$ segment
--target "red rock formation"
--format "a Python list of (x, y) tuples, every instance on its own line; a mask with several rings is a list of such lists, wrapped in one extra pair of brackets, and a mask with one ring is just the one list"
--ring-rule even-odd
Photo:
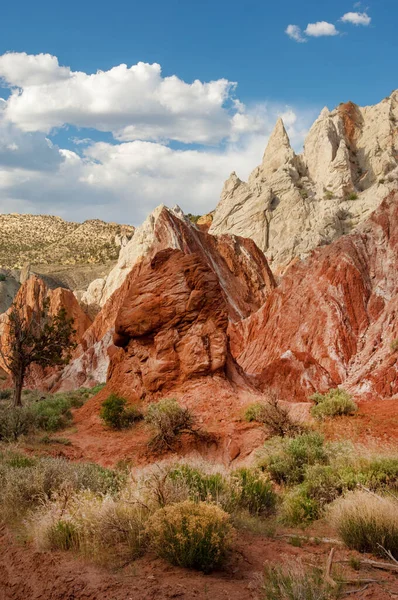
[(222, 297), (220, 286), (216, 276), (198, 254), (185, 254), (178, 250), (167, 249), (156, 254), (154, 258), (146, 260), (139, 276), (132, 280), (116, 318), (114, 342), (121, 350), (114, 352), (108, 374), (109, 386), (128, 396), (138, 399), (146, 395), (167, 390), (195, 377), (224, 373), (227, 357), (227, 334), (228, 318), (226, 302)]
[[(41, 310), (47, 298), (49, 302), (49, 310), (50, 314), (55, 314), (63, 307), (66, 311), (67, 317), (74, 319), (75, 339), (76, 343), (80, 343), (84, 333), (91, 324), (91, 320), (83, 311), (75, 297), (71, 291), (66, 289), (60, 288), (53, 290), (49, 290), (43, 280), (36, 276), (31, 276), (20, 288), (15, 298), (15, 303), (21, 306), (28, 317), (33, 313)], [(32, 364), (25, 382), (27, 387), (47, 388), (52, 385), (59, 374), (59, 369), (50, 368), (45, 370)], [(9, 311), (1, 316), (2, 335), (6, 338), (7, 334), (7, 315)], [(7, 346), (7, 340), (4, 345)]]
[[(169, 248), (177, 248), (187, 255), (195, 253), (214, 274), (218, 282), (220, 301), (224, 300), (229, 319), (236, 321), (247, 316), (259, 308), (276, 285), (265, 258), (252, 240), (226, 235), (215, 237), (197, 229), (189, 220), (164, 207), (157, 218), (154, 228), (154, 240), (146, 256), (150, 259), (162, 250)], [(58, 385), (59, 389), (68, 389), (105, 381), (109, 363), (108, 348), (112, 354), (112, 336), (114, 331), (116, 316), (126, 297), (132, 284), (140, 275), (145, 258), (136, 264), (120, 287), (116, 290), (97, 316), (92, 325), (86, 332), (71, 364), (66, 368)]]
[[(291, 267), (276, 290), (272, 292), (262, 308), (247, 319), (230, 327), (232, 353), (246, 373), (258, 376), (264, 387), (273, 386), (284, 399), (296, 399), (300, 389), (307, 397), (312, 390), (325, 390), (332, 385), (342, 384), (356, 392), (390, 397), (398, 392), (397, 352), (392, 351), (391, 344), (398, 334), (398, 192), (391, 194), (361, 227), (353, 234), (341, 238), (329, 246), (315, 250), (310, 258)], [(287, 377), (281, 377), (281, 369)]]

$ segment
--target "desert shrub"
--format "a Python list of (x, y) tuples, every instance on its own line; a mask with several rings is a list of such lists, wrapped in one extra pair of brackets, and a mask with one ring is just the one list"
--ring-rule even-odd
[(109, 494), (116, 494), (125, 483), (126, 478), (125, 474), (108, 469), (89, 463), (72, 463), (63, 459), (46, 457), (33, 459), (17, 453), (3, 453), (0, 458), (0, 519), (4, 520), (17, 518), (55, 495), (64, 489), (75, 491), (86, 489), (96, 493)]
[(0, 405), (0, 441), (11, 442), (16, 441), (20, 436), (29, 434), (34, 430), (36, 423), (35, 417), (29, 407), (19, 407), (15, 408), (10, 406)]
[(297, 526), (306, 525), (319, 518), (321, 513), (321, 504), (314, 498), (310, 497), (307, 488), (305, 484), (301, 484), (288, 492), (283, 499), (281, 516), (283, 521), (288, 525)]
[(65, 428), (72, 423), (71, 403), (68, 399), (62, 396), (54, 395), (54, 396), (41, 401), (30, 404), (29, 408), (34, 418), (36, 427), (45, 431), (56, 431)]
[(340, 594), (339, 588), (335, 589), (324, 582), (324, 577), (321, 570), (315, 568), (305, 569), (300, 562), (288, 562), (281, 566), (276, 566), (266, 565), (264, 575), (263, 582), (261, 587), (263, 600), (330, 600), (333, 598), (338, 598)]
[(335, 503), (331, 511), (332, 520), (341, 538), (347, 546), (360, 552), (370, 552), (380, 556), (385, 556), (385, 549), (391, 553), (398, 560), (398, 501), (393, 498), (376, 496), (360, 490), (349, 494)]
[(11, 398), (12, 394), (12, 389), (8, 388), (0, 390), (0, 400), (7, 400)]
[(75, 493), (62, 492), (41, 506), (27, 521), (26, 526), (31, 538), (40, 549), (76, 550), (85, 555), (100, 561), (104, 561), (109, 565), (110, 561), (121, 560), (125, 561), (137, 558), (143, 552), (146, 538), (144, 529), (148, 514), (147, 510), (123, 497), (115, 498), (108, 495), (98, 495), (86, 490)]
[(0, 274), (0, 282), (2, 282), (6, 281), (6, 277), (5, 274), (1, 273)]
[(261, 515), (268, 515), (274, 511), (276, 504), (276, 495), (269, 480), (260, 472), (253, 469), (241, 468), (231, 473), (231, 478), (237, 482), (237, 486), (236, 499), (238, 507), (244, 509), (248, 510), (250, 514)]
[(326, 464), (329, 459), (324, 443), (323, 437), (317, 432), (311, 432), (302, 434), (292, 439), (276, 438), (265, 443), (264, 448), (259, 457), (258, 462), (258, 466), (263, 469), (268, 471), (272, 479), (278, 483), (285, 483), (291, 485), (302, 483), (305, 477), (305, 471), (308, 465), (321, 464)]
[(210, 501), (217, 502), (220, 496), (227, 486), (225, 478), (219, 473), (206, 473), (197, 468), (191, 466), (187, 464), (182, 464), (174, 466), (169, 472), (169, 476), (172, 481), (180, 482), (186, 486), (189, 494), (189, 499), (199, 501)]
[(358, 198), (358, 194), (356, 192), (352, 192), (344, 199), (351, 201), (357, 200)]
[(323, 395), (318, 393), (313, 395), (311, 398), (316, 404), (311, 409), (311, 413), (314, 418), (321, 420), (329, 417), (333, 417), (345, 415), (351, 415), (357, 412), (358, 408), (356, 404), (348, 393), (344, 390), (338, 388), (329, 390), (326, 394)]
[(359, 477), (358, 476), (359, 482), (374, 490), (386, 488), (398, 489), (398, 457), (375, 457), (363, 462), (360, 468)]
[(174, 504), (158, 510), (149, 520), (146, 529), (151, 546), (158, 556), (164, 558), (174, 565), (198, 569), (208, 573), (222, 563), (231, 544), (231, 537), (232, 529), (230, 523), (229, 515), (217, 506), (201, 502), (197, 503), (188, 500), (184, 502)]
[(150, 441), (150, 445), (156, 450), (172, 449), (179, 437), (184, 432), (194, 432), (195, 419), (190, 410), (179, 405), (175, 399), (164, 399), (149, 406), (144, 420), (154, 429), (155, 433)]
[(15, 441), (22, 435), (32, 433), (38, 429), (49, 432), (57, 431), (70, 425), (72, 421), (72, 417), (71, 408), (82, 406), (85, 400), (88, 396), (89, 390), (82, 389), (71, 392), (52, 394), (44, 394), (36, 390), (24, 390), (23, 394), (24, 406), (20, 407), (7, 406), (0, 404), (0, 440), (7, 441)]
[(136, 406), (127, 406), (127, 400), (112, 393), (102, 404), (100, 415), (105, 424), (114, 429), (129, 428), (134, 422), (143, 418), (141, 411), (140, 412)]
[(78, 546), (78, 537), (76, 528), (73, 523), (62, 519), (60, 519), (52, 524), (48, 531), (48, 538), (49, 548), (53, 550), (69, 550)]
[(281, 437), (299, 435), (304, 429), (303, 425), (298, 423), (292, 419), (289, 409), (285, 407), (273, 396), (269, 401), (263, 404), (259, 403), (252, 404), (246, 409), (245, 418), (248, 422), (254, 421), (265, 424), (264, 425), (271, 436), (279, 436)]
[(264, 404), (258, 403), (252, 403), (245, 409), (244, 417), (247, 422), (251, 422), (256, 421), (254, 422), (264, 423), (264, 415), (265, 411), (264, 408)]

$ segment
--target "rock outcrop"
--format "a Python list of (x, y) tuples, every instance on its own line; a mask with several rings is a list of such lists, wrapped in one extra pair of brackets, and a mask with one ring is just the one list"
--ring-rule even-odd
[(315, 247), (326, 244), (349, 232), (369, 215), (398, 182), (398, 90), (375, 106), (362, 108), (352, 103), (342, 104), (332, 112), (325, 108), (308, 133), (302, 154), (296, 155), (292, 150), (283, 122), (279, 120), (269, 140), (261, 165), (252, 172), (247, 183), (241, 181), (234, 172), (225, 183), (209, 232), (213, 234), (231, 233), (253, 239), (267, 257), (274, 272), (282, 272), (295, 257), (305, 257)]
[[(237, 321), (248, 316), (262, 305), (275, 286), (275, 282), (264, 256), (252, 240), (226, 235), (214, 237), (196, 227), (179, 209), (170, 210), (162, 205), (150, 215), (142, 227), (137, 229), (133, 238), (121, 252), (118, 264), (105, 281), (98, 281), (88, 289), (91, 294), (95, 288), (97, 294), (91, 298), (99, 305), (105, 302), (90, 328), (86, 331), (74, 360), (65, 370), (59, 383), (61, 389), (90, 384), (94, 381), (101, 382), (105, 381), (109, 360), (108, 351), (111, 347), (116, 318), (126, 296), (129, 292), (129, 284), (139, 277), (146, 259), (152, 259), (160, 250), (172, 249), (179, 250), (188, 255), (193, 254), (198, 255), (204, 264), (214, 273), (219, 285), (221, 299), (225, 302), (228, 318), (232, 321)], [(83, 299), (89, 303), (87, 296)]]
[(398, 192), (393, 192), (356, 232), (341, 238), (329, 246), (316, 249), (309, 258), (290, 267), (279, 285), (269, 296), (263, 307), (249, 318), (230, 326), (229, 332), (232, 353), (245, 373), (257, 377), (262, 389), (274, 389), (285, 399), (305, 399), (315, 391), (324, 391), (340, 384), (358, 394), (385, 397), (389, 397), (398, 393), (398, 320)]
[(108, 383), (110, 387), (137, 399), (159, 392), (163, 392), (192, 378), (224, 373), (227, 360), (227, 340), (228, 310), (216, 275), (198, 253), (186, 254), (179, 250), (166, 249), (159, 252), (152, 258), (145, 261), (138, 276), (131, 276), (126, 286), (126, 294), (116, 317), (114, 343), (120, 350), (113, 353), (108, 376)]
[[(48, 289), (43, 280), (35, 276), (31, 276), (26, 282), (21, 285), (15, 297), (15, 301), (18, 306), (21, 306), (27, 319), (34, 313), (40, 312), (43, 308), (45, 301), (48, 300), (49, 304), (49, 314), (56, 314), (61, 308), (65, 309), (68, 318), (73, 318), (76, 332), (74, 337), (75, 343), (80, 343), (83, 335), (90, 325), (92, 320), (84, 313), (72, 292), (66, 289), (60, 288), (53, 290)], [(62, 370), (58, 368), (43, 369), (33, 364), (26, 378), (25, 385), (29, 387), (48, 388), (52, 386)], [(3, 347), (7, 348), (8, 344), (7, 335), (7, 328), (8, 312), (4, 312), (0, 317), (0, 334), (2, 338)]]
[(20, 286), (18, 281), (7, 271), (2, 271), (4, 272), (0, 272), (1, 277), (0, 284), (0, 314), (6, 312), (11, 305), (18, 290)]

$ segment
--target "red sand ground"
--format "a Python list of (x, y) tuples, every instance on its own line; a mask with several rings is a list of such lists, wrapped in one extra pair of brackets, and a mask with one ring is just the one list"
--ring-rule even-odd
[[(258, 579), (266, 562), (279, 564), (289, 559), (299, 558), (305, 565), (314, 565), (324, 568), (331, 546), (327, 544), (306, 543), (300, 548), (292, 546), (287, 540), (266, 538), (247, 533), (239, 533), (234, 550), (224, 570), (209, 575), (171, 566), (161, 560), (149, 555), (116, 572), (112, 572), (88, 563), (67, 553), (55, 552), (37, 552), (28, 545), (18, 545), (10, 534), (4, 531), (0, 535), (0, 600), (160, 600), (172, 598), (214, 600), (253, 600), (259, 598)], [(370, 579), (377, 580), (360, 593), (353, 593), (349, 596), (359, 599), (389, 600), (398, 596), (398, 578), (396, 574), (377, 571), (371, 568), (354, 571), (344, 565), (344, 577), (356, 580)], [(340, 571), (343, 567), (340, 561), (347, 560), (351, 555), (360, 556), (337, 545), (335, 557), (335, 568)], [(363, 582), (346, 587), (351, 591), (365, 587)]]
[[(29, 544), (20, 545), (10, 533), (4, 530), (0, 534), (0, 600), (156, 600), (174, 598), (214, 600), (250, 600), (261, 599), (256, 583), (266, 561), (279, 564), (289, 557), (298, 557), (306, 565), (324, 566), (330, 549), (330, 544), (305, 542), (302, 547), (293, 547), (287, 539), (275, 539), (240, 531), (237, 537), (234, 550), (224, 570), (208, 575), (173, 567), (149, 555), (117, 571), (101, 568), (67, 553), (36, 552)], [(117, 432), (106, 430), (98, 418), (100, 399), (95, 398), (75, 413), (75, 428), (61, 435), (72, 441), (72, 446), (52, 445), (50, 449), (51, 454), (63, 455), (75, 460), (91, 460), (103, 465), (113, 465), (125, 458), (138, 465), (157, 460), (147, 449), (148, 431), (143, 423), (129, 431)], [(328, 439), (342, 438), (365, 444), (373, 449), (389, 447), (396, 450), (398, 437), (398, 400), (361, 402), (358, 416), (333, 420), (322, 427)], [(236, 460), (248, 460), (252, 451), (263, 443), (264, 433), (260, 427), (242, 422), (240, 413), (228, 420), (209, 413), (204, 415), (202, 424), (205, 429), (211, 429), (216, 439), (201, 447), (195, 442), (184, 440), (180, 455), (198, 453), (208, 459), (228, 463)], [(376, 580), (361, 591), (352, 593), (350, 597), (366, 600), (385, 600), (398, 597), (398, 578), (396, 574), (361, 568), (360, 572), (347, 570), (345, 577)], [(305, 535), (335, 537), (325, 524), (318, 523), (310, 530), (304, 530)], [(348, 551), (341, 545), (336, 545), (336, 567), (343, 568), (339, 562), (357, 554)], [(364, 588), (365, 584), (361, 583), (347, 589)]]

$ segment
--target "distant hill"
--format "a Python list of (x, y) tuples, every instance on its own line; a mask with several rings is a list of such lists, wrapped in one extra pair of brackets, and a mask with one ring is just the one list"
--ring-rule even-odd
[(25, 264), (60, 265), (97, 264), (112, 261), (118, 258), (120, 247), (130, 239), (135, 231), (133, 226), (108, 223), (96, 219), (79, 223), (69, 222), (55, 216), (13, 214), (0, 214), (0, 267), (21, 269)]

